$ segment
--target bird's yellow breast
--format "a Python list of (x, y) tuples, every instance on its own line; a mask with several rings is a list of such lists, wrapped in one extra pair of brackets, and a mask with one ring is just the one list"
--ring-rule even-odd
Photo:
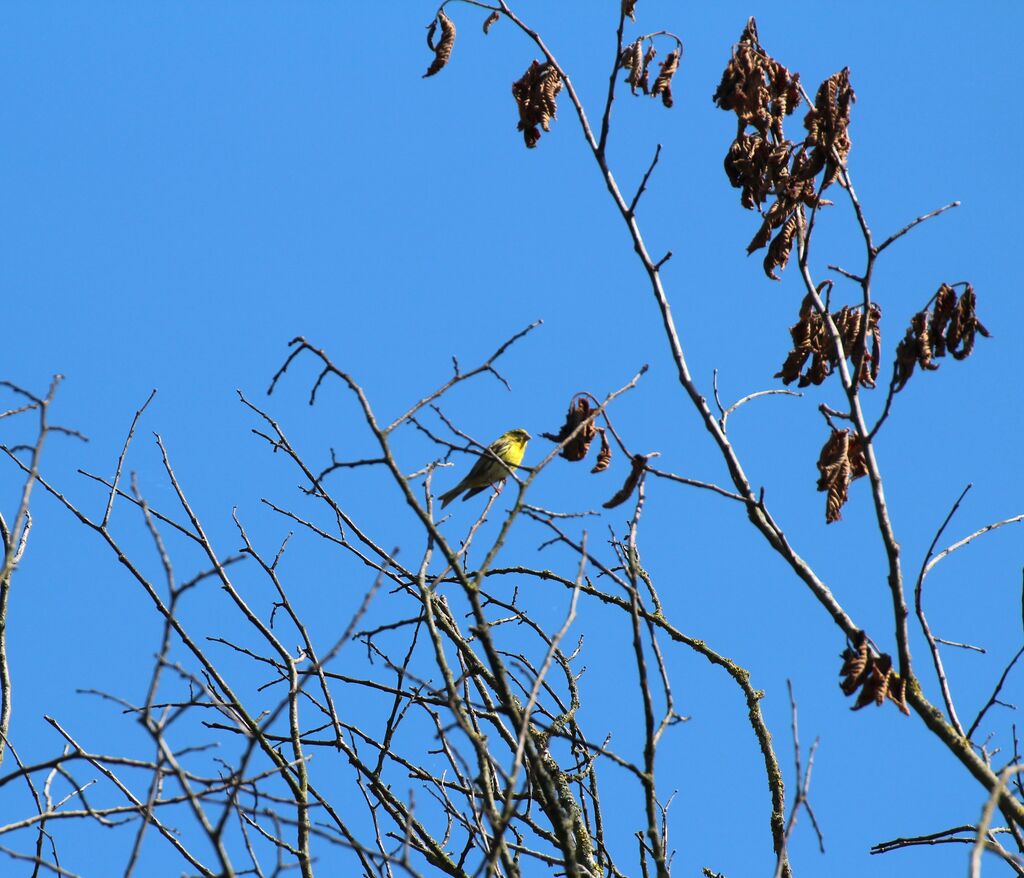
[(509, 446), (506, 453), (503, 457), (508, 464), (512, 466), (516, 466), (521, 463), (525, 453), (526, 442), (513, 438), (509, 441)]

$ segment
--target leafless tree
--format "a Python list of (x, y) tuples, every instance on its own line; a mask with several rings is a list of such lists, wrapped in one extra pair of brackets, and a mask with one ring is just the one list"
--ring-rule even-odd
[[(372, 451), (355, 459), (293, 440), (269, 406), (238, 394), (270, 459), (287, 465), (300, 487), (292, 501), (262, 500), (289, 532), (268, 548), (238, 511), (232, 514), (241, 549), (229, 554), (215, 547), (159, 434), (154, 447), (175, 508), (153, 507), (124, 465), (153, 395), (136, 411), (110, 477), (82, 472), (101, 501), (97, 512), (46, 477), (39, 461), (49, 432), (76, 433), (48, 422), (57, 380), (44, 398), (4, 383), (22, 401), (0, 417), (39, 416), (35, 441), (1, 447), (24, 486), (11, 525), (0, 517), (4, 554), (0, 585), (0, 713), (0, 792), (23, 786), (29, 798), (20, 817), (2, 820), (0, 850), (38, 874), (74, 875), (59, 859), (59, 827), (68, 819), (130, 833), (123, 875), (140, 874), (146, 847), (158, 843), (177, 857), (174, 868), (203, 876), (313, 874), (321, 861), (364, 875), (670, 875), (672, 864), (671, 787), (657, 753), (682, 716), (672, 686), (670, 653), (687, 649), (722, 670), (748, 720), (769, 789), (767, 831), (777, 877), (793, 874), (786, 848), (801, 808), (822, 840), (810, 799), (815, 743), (803, 757), (791, 691), (795, 786), (787, 808), (783, 771), (748, 671), (670, 618), (640, 554), (647, 479), (658, 479), (734, 505), (826, 612), (844, 654), (840, 680), (856, 709), (877, 704), (902, 711), (980, 783), (978, 822), (877, 844), (877, 853), (918, 845), (958, 843), (969, 846), (972, 876), (986, 849), (1024, 875), (1024, 797), (1016, 749), (1008, 761), (975, 737), (1021, 652), (1009, 664), (986, 704), (965, 730), (947, 683), (940, 646), (969, 647), (935, 637), (923, 609), (924, 580), (938, 562), (983, 534), (1024, 518), (1003, 519), (938, 549), (964, 495), (942, 523), (910, 587), (874, 443), (914, 368), (932, 369), (938, 357), (965, 358), (983, 334), (970, 284), (944, 284), (906, 328), (874, 423), (863, 405), (881, 373), (881, 315), (871, 287), (878, 257), (915, 227), (957, 205), (931, 210), (878, 242), (854, 189), (847, 128), (854, 96), (847, 69), (826, 79), (811, 99), (795, 76), (762, 47), (753, 19), (744, 27), (714, 98), (738, 120), (725, 171), (760, 223), (749, 250), (766, 248), (765, 273), (772, 278), (793, 261), (806, 293), (780, 373), (784, 385), (837, 384), (838, 403), (820, 408), (827, 433), (818, 466), (828, 522), (838, 521), (852, 482), (866, 476), (887, 568), (892, 630), (866, 632), (839, 603), (824, 572), (805, 561), (747, 473), (727, 431), (729, 418), (749, 401), (787, 388), (751, 392), (727, 407), (713, 384), (710, 403), (687, 364), (661, 270), (672, 255), (650, 256), (637, 213), (662, 155), (659, 145), (634, 194), (624, 195), (607, 154), (617, 91), (653, 96), (670, 108), (684, 44), (664, 29), (626, 41), (626, 22), (641, 13), (635, 0), (621, 2), (607, 95), (591, 121), (569, 74), (538, 33), (503, 1), (445, 0), (429, 29), (430, 77), (448, 64), (456, 36), (453, 6), (491, 26), (512, 26), (540, 55), (513, 84), (525, 145), (537, 148), (564, 92), (647, 279), (682, 392), (675, 402), (694, 411), (728, 470), (728, 485), (701, 481), (657, 466), (658, 450), (635, 448), (615, 415), (616, 401), (641, 383), (646, 366), (601, 399), (584, 390), (572, 398), (564, 424), (530, 467), (511, 468), (447, 414), (446, 394), (465, 382), (491, 379), (506, 384), (501, 357), (539, 324), (527, 325), (471, 370), (454, 361), (451, 378), (398, 413), (382, 414), (352, 372), (306, 338), (295, 338), (267, 393), (308, 393), (309, 405), (348, 407)], [(161, 619), (162, 634), (142, 698), (92, 691), (134, 721), (149, 751), (146, 759), (98, 749), (57, 718), (47, 717), (61, 749), (49, 760), (25, 765), (9, 737), (12, 684), (6, 660), (7, 601), (29, 535), (32, 488), (44, 491), (109, 548)], [(600, 608), (625, 634), (641, 710), (625, 716), (582, 710), (601, 688), (583, 675), (584, 638), (573, 629), (581, 601)], [(604, 506), (630, 510), (624, 527), (594, 539), (590, 513), (546, 509), (528, 503), (530, 487), (550, 466), (585, 460), (595, 439), (600, 446), (594, 470), (619, 472), (623, 485)], [(468, 531), (453, 533), (434, 496), (438, 468), (473, 458), (496, 459), (505, 472)], [(816, 279), (808, 261), (827, 188), (854, 213), (864, 244), (865, 264)], [(362, 600), (350, 619), (326, 621), (303, 612), (309, 582), (288, 575), (288, 557), (315, 546), (338, 565), (331, 578), (358, 584)], [(365, 522), (343, 479), (359, 477), (362, 487), (390, 497), (420, 539), (414, 552)], [(626, 840), (602, 797), (602, 780), (613, 771), (635, 783), (641, 805)], [(190, 592), (211, 582), (221, 589), (234, 615), (199, 625), (187, 612)], [(513, 535), (539, 531), (558, 562), (548, 567)], [(916, 620), (930, 651), (924, 669), (911, 659), (909, 626)], [(787, 139), (785, 121), (802, 104), (808, 105), (802, 140)], [(130, 536), (129, 511), (144, 528), (154, 551), (147, 558)], [(855, 302), (832, 309), (833, 286), (852, 281)], [(619, 746), (608, 730), (631, 728), (639, 747)]]

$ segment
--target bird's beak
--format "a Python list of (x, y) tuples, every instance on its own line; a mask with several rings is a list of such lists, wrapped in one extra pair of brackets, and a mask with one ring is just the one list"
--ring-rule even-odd
[(533, 438), (528, 432), (524, 430), (524, 433), (527, 441), (531, 440)]

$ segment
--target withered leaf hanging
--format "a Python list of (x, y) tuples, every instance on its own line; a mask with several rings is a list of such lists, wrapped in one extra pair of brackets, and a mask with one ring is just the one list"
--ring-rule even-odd
[(556, 99), (562, 87), (561, 78), (557, 71), (549, 62), (541, 63), (535, 59), (520, 79), (513, 83), (512, 90), (519, 112), (518, 130), (522, 132), (527, 148), (534, 148), (541, 136), (541, 129), (549, 131), (550, 121), (557, 115)]
[(831, 523), (841, 519), (841, 509), (847, 500), (849, 486), (854, 480), (867, 474), (867, 467), (863, 449), (858, 436), (847, 430), (833, 429), (821, 451), (817, 465), (820, 474), (817, 484), (817, 491), (827, 492), (825, 521)]
[[(654, 97), (660, 96), (664, 105), (670, 108), (673, 103), (671, 88), (672, 79), (678, 69), (682, 51), (682, 44), (676, 36), (665, 31), (657, 34), (641, 36), (623, 48), (617, 66), (627, 71), (625, 82), (629, 85), (633, 95), (640, 93)], [(650, 83), (650, 65), (656, 56), (655, 37), (670, 38), (676, 40), (676, 46), (659, 65), (660, 70), (652, 87)]]
[(847, 647), (841, 655), (843, 662), (840, 672), (841, 680), (840, 685), (844, 694), (851, 696), (860, 688), (860, 692), (851, 710), (858, 710), (872, 703), (880, 707), (886, 699), (891, 700), (904, 714), (910, 715), (905, 699), (905, 683), (893, 669), (891, 656), (884, 654), (876, 656), (871, 653), (866, 633), (861, 630), (854, 643), (855, 648)]
[(598, 428), (601, 442), (597, 461), (591, 472), (593, 475), (604, 471), (609, 467), (612, 457), (611, 447), (608, 441), (605, 428)]
[(603, 508), (608, 509), (614, 508), (627, 501), (639, 484), (646, 467), (647, 456), (637, 454), (633, 456), (631, 463), (631, 469), (622, 487), (612, 498), (603, 504)]
[[(559, 444), (565, 441), (578, 427), (583, 426), (572, 440), (565, 445), (559, 455), (572, 462), (582, 461), (586, 456), (591, 443), (599, 430), (594, 423), (594, 415), (590, 403), (586, 397), (580, 394), (572, 399), (564, 423), (557, 434), (542, 433), (542, 437)], [(602, 429), (602, 443), (604, 443), (604, 434)]]
[(856, 98), (849, 79), (849, 68), (844, 68), (824, 81), (818, 89), (814, 105), (805, 116), (804, 126), (808, 133), (804, 145), (810, 148), (810, 161), (805, 173), (814, 177), (824, 168), (825, 175), (821, 185), (822, 190), (834, 182), (841, 167), (845, 167), (851, 144), (848, 128), (850, 121), (850, 109)]
[(644, 94), (650, 93), (649, 80), (649, 70), (651, 61), (653, 61), (657, 54), (656, 49), (652, 40), (650, 45), (644, 55), (641, 75), (640, 86)]
[(893, 380), (893, 392), (899, 392), (906, 384), (917, 365), (926, 370), (934, 370), (939, 367), (933, 360), (948, 353), (958, 360), (964, 359), (972, 353), (977, 333), (990, 338), (990, 333), (976, 317), (976, 296), (971, 284), (966, 284), (964, 292), (958, 297), (954, 288), (943, 283), (935, 295), (932, 311), (926, 309), (915, 314), (903, 339), (897, 346)]
[(723, 73), (721, 81), (712, 99), (721, 109), (737, 113), (740, 134), (747, 125), (756, 128), (762, 137), (767, 139), (771, 131), (780, 142), (785, 140), (782, 125), (782, 119), (800, 104), (799, 74), (792, 74), (780, 63), (766, 53), (759, 45), (755, 20), (750, 18)]
[[(763, 213), (762, 224), (748, 246), (747, 254), (769, 245), (763, 264), (766, 276), (778, 281), (777, 271), (787, 266), (799, 228), (797, 224), (802, 209), (831, 203), (820, 198), (820, 192), (835, 179), (849, 152), (850, 141), (847, 129), (854, 95), (846, 69), (832, 76), (819, 88), (816, 103), (804, 120), (809, 134), (800, 146), (785, 137), (783, 122), (802, 101), (799, 77), (769, 55), (759, 43), (755, 20), (751, 18), (734, 49), (712, 100), (721, 108), (737, 115), (737, 134), (723, 162), (732, 187), (741, 189), (741, 203), (745, 209), (760, 209), (763, 202), (773, 195), (776, 201)], [(824, 170), (824, 179), (819, 189), (815, 184), (816, 176)]]
[(488, 16), (483, 25), (483, 32), (485, 35), (489, 34), (489, 31), (492, 26), (500, 20), (500, 12), (494, 11)]
[(666, 108), (670, 108), (674, 105), (671, 88), (671, 81), (678, 69), (681, 54), (681, 50), (677, 49), (670, 52), (664, 61), (660, 63), (660, 72), (651, 90), (653, 96), (661, 96), (663, 104)]
[(802, 217), (803, 206), (799, 205), (797, 210), (787, 219), (769, 247), (763, 262), (763, 268), (769, 279), (780, 280), (773, 270), (777, 267), (784, 270), (790, 258), (793, 242), (796, 236)]
[[(629, 85), (633, 94), (637, 94), (637, 89), (641, 87), (645, 94), (648, 90), (646, 86), (647, 76), (647, 66), (649, 59), (645, 62), (645, 54), (643, 46), (643, 37), (630, 44), (624, 48), (619, 60), (619, 67), (627, 71), (626, 81)], [(653, 44), (650, 49), (653, 51)]]
[(622, 0), (621, 7), (623, 16), (628, 17), (630, 20), (635, 21), (635, 9), (637, 0)]
[[(836, 349), (823, 316), (815, 309), (812, 296), (807, 294), (802, 303), (798, 322), (790, 328), (793, 346), (779, 373), (774, 374), (788, 384), (798, 380), (798, 386), (820, 385), (838, 365)], [(879, 365), (881, 339), (880, 330), (881, 308), (873, 302), (869, 311), (866, 329), (863, 325), (863, 310), (845, 307), (831, 315), (847, 356), (855, 363), (860, 362), (852, 378), (862, 387), (875, 388)], [(808, 359), (812, 361), (806, 372), (802, 371)], [(860, 349), (862, 331), (864, 335), (864, 347)]]
[[(443, 10), (439, 10), (435, 18), (429, 27), (427, 33), (427, 45), (436, 55), (422, 78), (426, 78), (434, 75), (446, 66), (450, 58), (456, 35), (455, 25)], [(435, 45), (434, 39), (439, 24), (441, 31), (440, 38)]]

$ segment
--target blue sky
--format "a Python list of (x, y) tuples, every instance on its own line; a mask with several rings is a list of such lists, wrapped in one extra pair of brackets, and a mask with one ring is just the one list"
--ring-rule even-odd
[[(470, 367), (530, 321), (545, 321), (501, 361), (512, 392), (486, 376), (456, 391), (444, 411), (484, 442), (511, 427), (556, 430), (575, 390), (605, 395), (647, 362), (651, 370), (613, 413), (632, 448), (660, 451), (665, 469), (724, 484), (727, 473), (677, 383), (645, 279), (564, 98), (557, 120), (535, 150), (523, 149), (509, 88), (537, 53), (503, 21), (484, 38), (479, 10), (452, 4), (459, 35), (450, 67), (426, 81), (428, 4), (7, 2), (0, 10), (0, 284), (4, 299), (1, 377), (40, 390), (56, 371), (65, 375), (54, 417), (91, 437), (88, 446), (53, 437), (43, 472), (91, 511), (105, 499), (76, 469), (110, 474), (134, 410), (157, 388), (128, 463), (154, 506), (173, 506), (150, 432), (160, 431), (194, 505), (224, 553), (237, 549), (232, 507), (268, 549), (289, 530), (259, 499), (299, 505), (296, 475), (259, 443), (235, 389), (269, 408), (312, 459), (326, 463), (330, 446), (353, 458), (372, 450), (352, 403), (333, 387), (314, 410), (305, 405), (313, 368), (295, 368), (269, 402), (263, 394), (293, 335), (304, 335), (353, 373), (388, 420), (450, 375), (452, 355)], [(715, 367), (725, 401), (774, 386), (803, 293), (793, 267), (775, 284), (743, 250), (758, 225), (721, 172), (735, 122), (710, 102), (732, 44), (753, 13), (764, 45), (809, 87), (847, 65), (859, 100), (853, 109), (851, 172), (873, 228), (883, 237), (918, 215), (958, 198), (962, 207), (924, 225), (880, 258), (874, 290), (883, 308), (883, 376), (908, 320), (944, 281), (971, 280), (992, 339), (980, 339), (974, 356), (912, 379), (879, 439), (878, 453), (909, 576), (962, 487), (974, 484), (945, 542), (1023, 511), (1020, 448), (1020, 117), (1011, 104), (1017, 66), (1007, 38), (1024, 23), (1019, 3), (874, 5), (806, 11), (776, 4), (681, 4), (640, 0), (634, 32), (670, 28), (686, 42), (672, 109), (619, 93), (609, 158), (624, 190), (633, 191), (657, 142), (665, 148), (639, 216), (651, 252), (675, 251), (664, 276), (691, 368), (708, 397)], [(726, 500), (651, 483), (640, 546), (674, 621), (751, 670), (784, 765), (791, 765), (785, 679), (795, 682), (804, 743), (821, 735), (812, 795), (829, 853), (820, 861), (804, 817), (792, 845), (797, 870), (880, 876), (962, 868), (959, 847), (867, 856), (871, 843), (974, 821), (982, 792), (919, 723), (888, 708), (852, 714), (836, 683), (841, 634)], [(15, 581), (9, 624), (16, 701), (12, 737), (28, 760), (60, 747), (41, 715), (49, 712), (88, 741), (140, 747), (129, 720), (74, 690), (93, 686), (140, 699), (159, 628), (142, 595), (95, 538), (40, 494), (28, 553)], [(672, 731), (662, 756), (661, 794), (680, 790), (672, 809), (678, 875), (708, 867), (731, 876), (769, 870), (768, 800), (742, 702), (727, 680), (694, 655), (669, 651), (679, 709), (694, 719)], [(803, 397), (758, 399), (730, 419), (732, 440), (786, 532), (856, 620), (891, 650), (888, 594), (867, 484), (855, 483), (842, 522), (825, 527), (814, 462), (826, 433), (816, 405), (841, 402), (832, 382)], [(927, 581), (931, 623), (941, 637), (986, 645), (988, 654), (944, 653), (961, 712), (971, 718), (1020, 643), (1021, 533), (1005, 528), (944, 561)], [(517, 10), (543, 33), (595, 117), (607, 80), (615, 4), (522, 2)], [(587, 605), (572, 632), (584, 635), (591, 737), (635, 711), (625, 621)], [(299, 535), (289, 557), (291, 590), (330, 636), (346, 622), (369, 582), (311, 539)], [(367, 474), (339, 477), (338, 489), (369, 529), (414, 554), (422, 543), (395, 494)], [(558, 464), (538, 480), (529, 498), (548, 508), (595, 509), (616, 489), (624, 464), (601, 476)], [(855, 270), (864, 253), (840, 192), (819, 227), (811, 268), (822, 279), (830, 262)], [(99, 851), (68, 826), (67, 867), (96, 876), (125, 860), (121, 848)], [(213, 586), (185, 610), (198, 632), (241, 631)], [(411, 432), (398, 442), (409, 472), (436, 452)], [(542, 536), (524, 522), (507, 556), (531, 559)], [(17, 474), (0, 466), (0, 503), (6, 515), (17, 501)], [(135, 551), (150, 552), (126, 507), (114, 516)], [(0, 823), (22, 815), (25, 798), (0, 789)], [(597, 544), (626, 521), (621, 508), (593, 521)], [(559, 619), (567, 595), (537, 593), (537, 613)], [(911, 645), (929, 695), (938, 698), (917, 631)], [(605, 782), (625, 802), (638, 802), (634, 787), (610, 771)], [(1010, 719), (998, 708), (987, 720), (1005, 749)], [(616, 741), (628, 751), (640, 725), (623, 722)], [(472, 510), (459, 504), (448, 530), (469, 527)], [(1020, 669), (1005, 686), (1006, 701), (1021, 700)], [(179, 545), (183, 578), (200, 565)], [(838, 282), (833, 301), (853, 300), (854, 289)], [(0, 422), (0, 442), (27, 428)], [(636, 827), (620, 814), (623, 845)], [(571, 564), (551, 551), (538, 564)], [(526, 462), (547, 450), (535, 439)]]

